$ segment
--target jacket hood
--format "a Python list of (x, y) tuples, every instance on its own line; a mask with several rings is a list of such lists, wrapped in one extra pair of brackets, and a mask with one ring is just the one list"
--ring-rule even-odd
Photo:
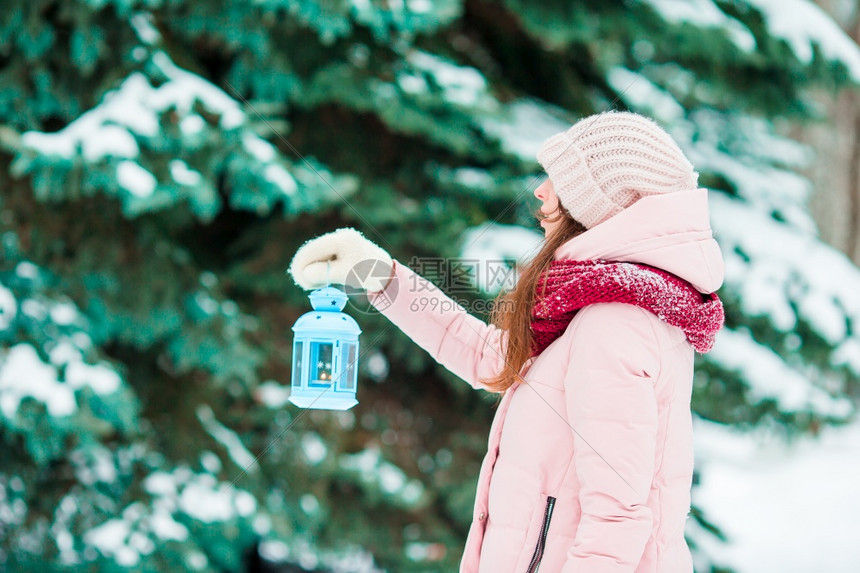
[(721, 251), (713, 236), (710, 224), (706, 189), (691, 190), (644, 197), (621, 212), (561, 245), (554, 254), (555, 259), (622, 261), (640, 263), (656, 267), (671, 273), (689, 282), (702, 293), (714, 293), (723, 283), (724, 267)]

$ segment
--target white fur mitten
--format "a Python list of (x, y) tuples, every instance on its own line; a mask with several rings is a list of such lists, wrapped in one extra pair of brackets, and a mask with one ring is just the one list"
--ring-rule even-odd
[(310, 290), (322, 287), (328, 284), (337, 284), (373, 292), (382, 290), (387, 286), (393, 267), (392, 259), (386, 251), (366, 238), (358, 231), (352, 228), (341, 228), (308, 241), (299, 248), (293, 258), (288, 271), (297, 285), (306, 290)]

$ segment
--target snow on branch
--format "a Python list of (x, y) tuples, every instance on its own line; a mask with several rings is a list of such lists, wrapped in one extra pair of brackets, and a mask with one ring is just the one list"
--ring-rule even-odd
[(773, 400), (781, 412), (798, 412), (809, 411), (824, 416), (843, 418), (851, 414), (852, 406), (849, 400), (843, 397), (833, 397), (824, 390), (813, 385), (806, 376), (788, 366), (782, 358), (769, 348), (755, 341), (747, 329), (735, 330), (726, 328), (719, 332), (715, 346), (706, 359), (719, 367), (739, 374), (748, 389), (748, 398), (754, 402)]
[(760, 11), (765, 18), (770, 34), (785, 40), (799, 60), (805, 63), (812, 63), (814, 52), (814, 45), (818, 47), (824, 57), (842, 63), (847, 68), (854, 82), (860, 82), (860, 48), (839, 26), (827, 13), (814, 3), (808, 0), (746, 0), (747, 4)]
[(649, 5), (668, 22), (677, 23), (685, 22), (699, 27), (723, 29), (732, 42), (745, 52), (752, 52), (756, 46), (755, 38), (748, 28), (735, 19), (728, 16), (711, 0), (643, 0)]

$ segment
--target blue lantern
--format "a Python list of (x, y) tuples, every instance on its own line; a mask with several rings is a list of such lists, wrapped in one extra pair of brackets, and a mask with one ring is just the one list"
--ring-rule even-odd
[(354, 319), (341, 311), (347, 302), (347, 295), (339, 289), (328, 286), (313, 291), (308, 297), (314, 310), (301, 316), (292, 327), (294, 334), (291, 392), (289, 400), (295, 405), (305, 408), (346, 410), (359, 403), (356, 399), (358, 355), (360, 328)]

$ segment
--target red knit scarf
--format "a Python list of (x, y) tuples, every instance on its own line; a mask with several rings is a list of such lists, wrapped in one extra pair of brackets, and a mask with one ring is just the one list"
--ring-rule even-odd
[[(724, 322), (723, 305), (715, 293), (703, 296), (691, 284), (668, 272), (642, 264), (621, 262), (553, 260), (538, 280), (531, 322), (533, 341), (532, 357), (538, 355), (552, 342), (564, 332), (570, 321), (579, 309), (594, 303), (618, 302), (636, 305), (651, 312), (667, 323), (681, 328), (696, 351), (702, 353), (709, 351), (713, 345), (716, 333)], [(540, 297), (545, 284), (545, 295)]]

